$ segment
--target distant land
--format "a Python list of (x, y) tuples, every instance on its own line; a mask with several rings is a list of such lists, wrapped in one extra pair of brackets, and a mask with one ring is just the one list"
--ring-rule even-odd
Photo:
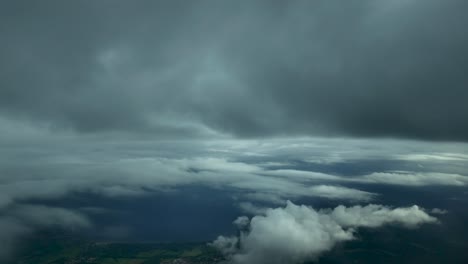
[(21, 257), (11, 263), (18, 264), (126, 264), (208, 264), (217, 263), (223, 260), (222, 256), (217, 250), (205, 243), (149, 243), (127, 242), (92, 242), (81, 239), (61, 235), (51, 238), (50, 235), (39, 235), (32, 239), (21, 251)]
[[(95, 241), (76, 234), (64, 233), (56, 231), (41, 232), (27, 239), (27, 243), (21, 245), (13, 261), (1, 264), (140, 264), (204, 264), (229, 263), (218, 250), (210, 246), (208, 242), (167, 242), (121, 241)], [(417, 230), (408, 230), (395, 227), (390, 227), (379, 229), (361, 229), (356, 240), (340, 244), (317, 259), (305, 263), (308, 264), (335, 264), (358, 263), (364, 264), (385, 263), (398, 263), (402, 264), (411, 263), (465, 263), (468, 245), (460, 241), (450, 241), (448, 245), (444, 240), (438, 240), (434, 235), (436, 227), (427, 226)]]

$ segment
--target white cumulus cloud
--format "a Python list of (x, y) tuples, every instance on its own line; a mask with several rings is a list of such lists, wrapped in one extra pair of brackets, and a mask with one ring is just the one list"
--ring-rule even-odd
[[(266, 209), (264, 214), (254, 216), (250, 221), (250, 225), (242, 231), (239, 237), (228, 237), (220, 236), (212, 244), (223, 252), (231, 263), (237, 264), (252, 263), (261, 264), (265, 263), (276, 264), (300, 263), (304, 261), (311, 260), (331, 249), (338, 243), (354, 239), (354, 234), (359, 227), (376, 228), (388, 224), (399, 224), (405, 227), (413, 228), (425, 223), (437, 223), (437, 219), (427, 214), (424, 210), (417, 206), (398, 208), (391, 208), (380, 205), (354, 206), (349, 208), (341, 205), (333, 209), (319, 210), (303, 205), (296, 205), (288, 201), (284, 208)], [(241, 217), (243, 223), (248, 223), (247, 218)]]

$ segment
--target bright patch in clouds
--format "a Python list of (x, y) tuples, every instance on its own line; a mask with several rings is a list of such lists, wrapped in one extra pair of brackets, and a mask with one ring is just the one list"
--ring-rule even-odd
[(238, 218), (234, 223), (241, 229), (240, 237), (228, 237), (220, 236), (212, 244), (223, 252), (232, 263), (239, 264), (255, 263), (260, 264), (268, 264), (301, 263), (305, 261), (314, 259), (323, 253), (331, 249), (338, 243), (355, 239), (354, 233), (361, 227), (376, 228), (390, 224), (397, 224), (407, 228), (415, 228), (422, 224), (439, 222), (436, 218), (431, 216), (417, 206), (398, 208), (392, 208), (380, 205), (374, 205), (346, 207), (341, 205), (332, 210), (316, 210), (310, 207), (302, 205), (300, 206), (288, 201), (284, 208), (266, 209), (264, 214), (254, 216), (249, 223), (245, 217)]

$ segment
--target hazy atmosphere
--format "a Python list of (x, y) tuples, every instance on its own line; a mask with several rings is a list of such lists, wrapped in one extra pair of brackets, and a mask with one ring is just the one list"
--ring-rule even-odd
[[(468, 131), (468, 0), (265, 1), (261, 0), (134, 1), (112, 0), (54, 1), (0, 0), (0, 219), (0, 263), (165, 263), (300, 264), (311, 263), (468, 263), (468, 245)], [(167, 247), (163, 250), (148, 247), (149, 243)], [(110, 248), (125, 247), (117, 255)], [(197, 249), (186, 249), (191, 242)], [(125, 254), (138, 251), (133, 258)], [(185, 252), (173, 257), (173, 252)]]

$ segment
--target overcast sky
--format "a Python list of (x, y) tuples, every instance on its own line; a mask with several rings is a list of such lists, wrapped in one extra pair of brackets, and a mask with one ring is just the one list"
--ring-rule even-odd
[(132, 135), (147, 134), (154, 138), (167, 137), (192, 137), (220, 135), (247, 137), (314, 135), (362, 137), (395, 137), (432, 140), (468, 141), (468, 78), (466, 74), (468, 41), (466, 10), (468, 3), (462, 0), (330, 1), (101, 1), (2, 1), (0, 15), (0, 57), (0, 113), (2, 117), (17, 119), (58, 130), (70, 130), (81, 134), (119, 132), (127, 132)]
[[(171, 193), (188, 186), (200, 186), (221, 192), (244, 214), (235, 223), (244, 225), (241, 237), (221, 236), (214, 242), (233, 263), (274, 263), (264, 257), (274, 251), (278, 262), (290, 264), (315, 258), (339, 242), (355, 239), (355, 228), (393, 224), (414, 228), (424, 224), (445, 224), (437, 218), (446, 212), (448, 201), (467, 201), (468, 171), (468, 16), (468, 0), (255, 1), (178, 1), (126, 1), (114, 0), (52, 1), (0, 0), (0, 236), (9, 242), (0, 252), (0, 259), (10, 256), (20, 239), (38, 229), (51, 227), (97, 229), (88, 210), (44, 203), (77, 195), (95, 195), (109, 199), (132, 199), (156, 193)], [(384, 190), (395, 187), (417, 193), (433, 187), (452, 188), (441, 197), (437, 208), (413, 207), (416, 201), (424, 203), (424, 199), (390, 200), (395, 204), (384, 204), (388, 199)], [(329, 238), (311, 247), (296, 247), (296, 241), (315, 241), (317, 233)], [(287, 237), (289, 247), (277, 241), (288, 228), (305, 236)], [(288, 226), (269, 237), (262, 233), (278, 221)], [(304, 202), (325, 200), (331, 209), (323, 211)], [(384, 217), (369, 223), (354, 221), (377, 213)], [(90, 211), (106, 212), (106, 208), (94, 208)]]

